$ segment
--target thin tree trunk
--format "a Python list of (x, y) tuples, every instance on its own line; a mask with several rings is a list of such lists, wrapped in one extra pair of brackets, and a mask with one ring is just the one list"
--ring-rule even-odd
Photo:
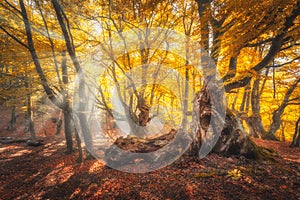
[(232, 110), (236, 110), (235, 107), (239, 94), (239, 90), (237, 90), (237, 92), (235, 96), (232, 104), (231, 107)]
[(260, 78), (258, 78), (254, 81), (251, 96), (251, 102), (252, 114), (248, 122), (249, 128), (251, 130), (251, 135), (254, 137), (258, 137), (262, 135), (265, 135), (266, 132), (262, 123), (262, 119), (260, 113), (260, 95), (259, 91), (260, 87)]
[(61, 110), (60, 113), (58, 121), (56, 125), (56, 131), (55, 135), (60, 135), (62, 127), (62, 122), (63, 124), (61, 117), (62, 119), (61, 114)]
[(251, 89), (250, 85), (247, 85), (244, 89), (244, 91), (242, 101), (240, 108), (240, 112), (241, 112), (245, 113), (247, 111), (247, 107), (250, 107), (246, 105), (250, 104), (249, 103), (250, 89)]
[(185, 82), (184, 93), (183, 106), (182, 119), (181, 126), (183, 130), (186, 130), (187, 122), (188, 103), (189, 87), (189, 71), (186, 65), (185, 74), (185, 80), (184, 84)]
[[(275, 73), (275, 69), (273, 66), (272, 80), (273, 84), (273, 99), (277, 98), (276, 97), (276, 86)], [(273, 65), (274, 67), (274, 58), (273, 60)]]
[(50, 87), (47, 80), (46, 75), (45, 75), (43, 70), (37, 54), (35, 48), (32, 36), (31, 25), (29, 21), (26, 9), (23, 0), (19, 0), (21, 11), (22, 18), (25, 26), (25, 28), (27, 39), (28, 46), (25, 45), (28, 49), (30, 53), (32, 58), (37, 72), (41, 81), (41, 83), (48, 97), (52, 102), (55, 105), (61, 108), (62, 108), (61, 102), (56, 98), (54, 93), (52, 89)]
[(62, 77), (63, 83), (65, 88), (63, 88), (62, 93), (64, 96), (64, 107), (63, 111), (64, 115), (64, 126), (65, 136), (67, 148), (67, 153), (69, 153), (73, 152), (73, 147), (72, 132), (71, 123), (72, 115), (71, 117), (72, 110), (70, 105), (68, 89), (66, 87), (68, 84), (69, 83), (68, 78), (67, 68), (66, 57), (66, 52), (64, 51), (63, 50), (62, 55), (63, 58), (61, 67), (62, 69)]
[(67, 104), (65, 110), (63, 111), (64, 113), (64, 122), (65, 136), (67, 148), (67, 153), (72, 153), (73, 151), (73, 147), (72, 132), (71, 121), (72, 117), (71, 114), (71, 110), (69, 106), (69, 103), (65, 103)]
[(12, 131), (13, 131), (16, 123), (17, 115), (16, 110), (16, 106), (13, 106), (11, 114), (11, 118), (8, 128), (7, 126), (7, 130)]
[[(81, 162), (82, 162), (83, 158), (83, 153), (81, 144), (81, 140), (79, 136), (79, 134), (75, 126), (75, 134), (77, 145), (78, 151), (79, 153), (78, 160), (76, 161)], [(74, 124), (74, 121), (73, 122)]]
[(295, 131), (293, 136), (293, 140), (290, 146), (291, 147), (300, 147), (300, 117), (299, 117), (295, 125)]
[[(35, 134), (33, 118), (32, 113), (31, 96), (31, 94), (27, 94), (27, 99), (25, 100), (27, 100), (26, 104), (27, 108), (26, 115), (26, 125), (28, 126), (24, 128), (30, 133), (30, 138), (31, 140), (35, 140), (36, 138), (36, 134)], [(29, 84), (27, 80), (25, 80), (25, 86), (28, 90), (29, 87)]]
[(87, 102), (89, 101), (85, 91), (86, 91), (85, 84), (84, 80), (80, 80), (79, 87), (79, 93), (78, 91), (79, 97), (79, 103), (78, 108), (77, 115), (79, 122), (81, 134), (82, 136), (86, 147), (88, 147), (92, 149), (93, 146), (92, 137), (88, 124), (88, 120), (86, 114), (87, 110), (88, 110), (87, 106)]
[(285, 142), (285, 126), (284, 122), (281, 122), (281, 141)]
[(291, 96), (293, 92), (296, 88), (300, 81), (300, 78), (298, 78), (288, 90), (285, 95), (283, 100), (279, 107), (272, 113), (272, 122), (268, 131), (265, 136), (265, 139), (278, 140), (275, 136), (276, 131), (280, 128), (281, 121), (281, 117), (285, 109), (288, 105), (290, 96)]

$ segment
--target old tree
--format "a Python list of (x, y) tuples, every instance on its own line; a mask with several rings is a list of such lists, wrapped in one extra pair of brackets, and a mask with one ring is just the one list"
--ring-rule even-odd
[[(122, 145), (132, 143), (134, 138), (137, 145), (131, 145), (130, 150), (138, 152), (152, 151), (165, 145), (164, 140), (172, 140), (167, 135), (183, 133), (180, 137), (192, 144), (188, 153), (198, 156), (203, 152), (213, 151), (222, 154), (234, 154), (257, 158), (265, 158), (270, 152), (255, 145), (249, 136), (271, 139), (291, 140), (295, 124), (299, 116), (299, 45), (299, 24), (300, 2), (296, 0), (245, 1), (233, 0), (146, 0), (106, 1), (102, 0), (86, 1), (52, 1), (28, 0), (10, 1), (6, 0), (0, 3), (1, 13), (0, 27), (2, 44), (0, 62), (1, 89), (0, 102), (8, 102), (12, 107), (13, 113), (18, 104), (16, 99), (22, 99), (26, 102), (31, 134), (34, 140), (34, 120), (30, 115), (35, 109), (31, 99), (45, 92), (50, 101), (64, 113), (65, 136), (69, 153), (73, 150), (72, 133), (72, 122), (77, 125), (75, 131), (81, 133), (86, 144), (92, 151), (100, 149), (96, 139), (100, 131), (110, 144)], [(94, 114), (100, 115), (100, 130), (96, 128)], [(75, 79), (78, 85), (71, 89), (68, 84)], [(25, 91), (23, 96), (15, 91)], [(124, 135), (134, 135), (134, 137), (124, 137)]]
[[(297, 74), (297, 66), (290, 65), (300, 57), (295, 56), (291, 59), (285, 51), (294, 52), (298, 51), (296, 47), (298, 38), (294, 34), (299, 28), (299, 23), (298, 19), (300, 8), (300, 1), (291, 1), (284, 4), (281, 2), (268, 2), (263, 5), (258, 6), (256, 2), (243, 3), (224, 1), (226, 2), (197, 1), (200, 20), (202, 27), (200, 32), (202, 45), (211, 52), (211, 55), (216, 63), (225, 62), (219, 57), (227, 57), (227, 63), (224, 67), (228, 70), (221, 79), (224, 83), (226, 93), (238, 93), (232, 104), (232, 113), (227, 111), (225, 125), (222, 131), (221, 136), (213, 150), (219, 153), (230, 153), (241, 154), (250, 157), (265, 157), (267, 154), (255, 145), (248, 137), (243, 136), (244, 131), (241, 127), (240, 120), (246, 120), (250, 135), (270, 139), (277, 139), (275, 135), (276, 131), (280, 128), (282, 115), (286, 107), (291, 104), (299, 105), (299, 94), (293, 95), (294, 91), (299, 89), (299, 75), (294, 79), (290, 79), (288, 88), (285, 92), (279, 105), (272, 113), (272, 118), (268, 130), (265, 130), (261, 116), (260, 105), (261, 97), (267, 80), (270, 67), (273, 71), (273, 81), (274, 99), (276, 94), (275, 72), (280, 66), (283, 71), (288, 64), (291, 69), (296, 69), (293, 75)], [(206, 118), (205, 107), (210, 107), (212, 102), (217, 100), (208, 98), (202, 101), (201, 93), (195, 98), (198, 99), (198, 106), (200, 120), (199, 127), (204, 130), (198, 136), (205, 134), (207, 129), (205, 125), (201, 125), (201, 118)], [(242, 86), (245, 90), (239, 111), (235, 110), (235, 106), (239, 91)], [(262, 77), (261, 73), (265, 73), (264, 82), (260, 84)], [(251, 114), (248, 115), (250, 101), (251, 103)], [(211, 87), (215, 92), (217, 87), (212, 85)], [(241, 62), (250, 58), (251, 62)], [(214, 115), (211, 109), (209, 118)], [(279, 17), (279, 13), (286, 13)], [(236, 30), (243, 30), (237, 34)], [(195, 145), (196, 151), (200, 147)]]

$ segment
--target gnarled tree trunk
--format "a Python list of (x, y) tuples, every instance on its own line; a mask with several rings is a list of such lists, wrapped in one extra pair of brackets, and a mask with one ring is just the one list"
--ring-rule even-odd
[[(218, 111), (222, 111), (222, 109), (216, 109), (217, 106), (221, 107), (222, 102), (219, 98), (219, 104), (216, 104), (218, 99), (212, 99), (216, 97), (215, 94), (218, 93), (217, 87), (207, 85), (203, 87), (201, 91), (197, 93), (194, 102), (194, 110), (193, 121), (196, 133), (196, 136), (192, 144), (190, 153), (195, 156), (202, 156), (201, 151), (205, 153), (202, 149), (210, 150), (215, 153), (222, 155), (233, 155), (244, 156), (248, 158), (261, 159), (267, 158), (272, 151), (270, 151), (258, 146), (247, 136), (245, 131), (238, 117), (237, 117), (228, 109), (226, 109), (226, 115), (222, 115), (222, 113), (218, 113)], [(214, 93), (213, 98), (211, 95), (213, 91)], [(222, 119), (224, 121), (222, 124)], [(218, 134), (218, 130), (220, 133)]]

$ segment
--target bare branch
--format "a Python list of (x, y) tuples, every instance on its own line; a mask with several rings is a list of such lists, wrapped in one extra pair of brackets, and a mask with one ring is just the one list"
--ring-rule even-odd
[(299, 57), (297, 57), (293, 59), (292, 60), (281, 64), (269, 66), (266, 67), (267, 69), (272, 68), (277, 68), (293, 63), (295, 61), (300, 59), (300, 55)]
[[(21, 11), (14, 6), (6, 0), (5, 1), (9, 6), (10, 7), (18, 13), (21, 14)], [(2, 3), (2, 5), (3, 5), (3, 4)]]
[(4, 27), (0, 26), (1, 31), (2, 30), (10, 37), (15, 41), (24, 47), (28, 49), (30, 48), (24, 43), (16, 37), (7, 31)]
[(244, 46), (247, 47), (255, 47), (268, 43), (272, 42), (274, 40), (273, 36), (272, 38), (267, 38), (269, 39), (264, 40), (254, 43), (250, 43)]

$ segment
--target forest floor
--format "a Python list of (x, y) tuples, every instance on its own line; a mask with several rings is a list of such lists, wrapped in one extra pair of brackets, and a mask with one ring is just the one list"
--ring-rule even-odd
[[(141, 174), (125, 173), (106, 167), (102, 161), (96, 160), (85, 160), (81, 163), (76, 162), (77, 153), (66, 155), (63, 135), (46, 137), (43, 132), (38, 136), (44, 140), (44, 145), (37, 147), (30, 147), (23, 143), (0, 144), (0, 199), (153, 199), (178, 199), (182, 200), (191, 199), (300, 199), (300, 148), (290, 149), (288, 143), (267, 141), (255, 139), (255, 142), (259, 145), (274, 149), (279, 155), (275, 162), (267, 161), (257, 161), (233, 157), (221, 157), (215, 154), (211, 154), (202, 159), (191, 158), (185, 157), (169, 166), (152, 172)], [(0, 137), (11, 135), (15, 137), (23, 138), (27, 136), (22, 133), (11, 134), (0, 126)]]

